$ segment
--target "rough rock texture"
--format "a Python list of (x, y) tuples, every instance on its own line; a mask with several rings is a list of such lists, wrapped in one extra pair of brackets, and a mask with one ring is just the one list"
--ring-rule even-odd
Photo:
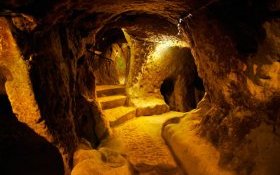
[(92, 149), (92, 147), (87, 145), (86, 143), (81, 143), (83, 144), (80, 144), (77, 150), (74, 155), (74, 167), (71, 173), (71, 175), (90, 175), (94, 174), (99, 175), (131, 175), (132, 173), (130, 166), (126, 159), (123, 156), (116, 152), (110, 149), (106, 148), (101, 148), (97, 150)]
[(94, 74), (96, 78), (96, 84), (98, 85), (102, 85), (125, 84), (127, 75), (127, 67), (129, 59), (127, 55), (128, 52), (129, 54), (129, 48), (128, 48), (126, 43), (118, 42), (114, 42), (108, 48), (107, 47), (103, 57), (97, 56), (98, 61), (94, 62), (97, 68), (94, 72)]
[[(130, 69), (127, 81), (128, 93), (131, 97), (139, 96), (142, 101), (144, 96), (150, 95), (154, 98), (161, 98), (159, 103), (164, 103), (159, 90), (160, 84), (166, 77), (156, 77), (157, 88), (145, 83), (145, 77), (149, 77), (151, 70), (158, 70), (148, 63), (154, 62), (153, 53), (157, 53), (158, 42), (163, 41), (167, 44), (162, 36), (168, 36), (167, 41), (182, 40), (191, 47), (198, 70), (198, 74), (203, 80), (204, 86), (208, 95), (209, 107), (200, 114), (195, 132), (201, 138), (218, 154), (216, 170), (222, 168), (237, 174), (279, 174), (278, 160), (279, 154), (279, 80), (279, 0), (256, 1), (244, 0), (195, 1), (191, 0), (148, 0), (119, 0), (113, 3), (108, 0), (80, 0), (76, 1), (66, 0), (54, 1), (44, 0), (40, 1), (30, 0), (2, 0), (0, 4), (0, 47), (0, 89), (2, 94), (7, 94), (11, 104), (13, 112), (20, 122), (24, 123), (36, 133), (58, 147), (67, 164), (71, 165), (72, 156), (81, 138), (87, 138), (94, 147), (108, 132), (108, 124), (103, 118), (97, 103), (95, 95), (95, 79), (93, 75), (94, 67), (92, 56), (86, 48), (87, 44), (95, 46), (102, 38), (98, 36), (112, 27), (123, 28), (131, 51)], [(185, 91), (180, 84), (186, 83), (183, 75), (177, 77), (174, 89)], [(182, 106), (176, 94), (169, 99), (171, 104), (181, 110)], [(180, 17), (184, 20), (178, 25), (181, 35), (177, 35), (176, 26)], [(184, 126), (187, 117), (178, 124)], [(183, 139), (183, 133), (179, 132), (179, 139)], [(151, 25), (152, 20), (161, 22)], [(151, 20), (143, 20), (147, 15)], [(176, 43), (174, 47), (183, 45)], [(176, 154), (176, 148), (171, 145)], [(125, 22), (118, 24), (119, 20)], [(186, 121), (185, 127), (189, 126)]]
[[(102, 117), (102, 116), (95, 100), (95, 80), (93, 74), (91, 59), (90, 55), (79, 46), (84, 46), (80, 41), (78, 33), (73, 29), (58, 26), (55, 27), (47, 33), (36, 35), (36, 42), (34, 46), (35, 55), (31, 62), (31, 75), (36, 98), (41, 109), (43, 117), (52, 128), (51, 130), (56, 137), (57, 141), (61, 143), (64, 147), (68, 149), (67, 152), (71, 154), (75, 149), (78, 137), (83, 137), (89, 140), (94, 145), (98, 144), (99, 138), (102, 138), (106, 133), (106, 123)], [(60, 126), (63, 122), (63, 127)]]
[[(123, 28), (122, 30), (128, 43), (131, 57), (128, 61), (128, 72), (126, 85), (130, 100), (130, 105), (137, 106), (139, 115), (149, 115), (162, 113), (168, 110), (166, 105), (164, 105), (163, 97), (160, 92), (160, 86), (165, 78), (172, 78), (176, 83), (175, 92), (167, 98), (173, 98), (171, 106), (173, 110), (185, 111), (192, 109), (196, 106), (194, 84), (196, 74), (194, 62), (189, 50), (183, 47), (188, 46), (188, 41), (183, 42), (178, 38), (176, 36), (178, 31), (175, 25), (166, 19), (157, 15), (146, 14), (144, 13), (135, 14), (131, 12), (120, 16), (119, 18), (114, 19), (97, 32), (96, 37), (97, 46), (102, 45), (101, 43), (106, 42), (111, 35), (115, 32), (115, 27)], [(161, 100), (147, 100), (146, 96), (161, 99)], [(160, 102), (147, 106), (153, 101), (157, 101)], [(148, 102), (144, 106), (138, 101)], [(188, 85), (187, 91), (183, 88)], [(201, 95), (197, 95), (199, 100)], [(115, 72), (112, 68), (111, 72)], [(155, 113), (152, 111), (159, 111)], [(105, 66), (108, 67), (109, 63)], [(183, 97), (179, 97), (181, 94)]]
[[(62, 47), (62, 41), (68, 40), (59, 35), (59, 32), (66, 32), (62, 27), (60, 31), (58, 26), (51, 31), (36, 38), (34, 45), (35, 46), (34, 50), (35, 54), (30, 63), (31, 65), (30, 74), (36, 99), (41, 111), (42, 118), (50, 128), (50, 131), (53, 135), (56, 142), (66, 149), (65, 154), (73, 155), (78, 139), (75, 132), (74, 115), (73, 109), (74, 105), (72, 101), (74, 94), (73, 90), (74, 86), (75, 70), (70, 66), (72, 66), (68, 57), (63, 57), (63, 47), (67, 47), (64, 42)], [(63, 128), (61, 125), (63, 122)], [(66, 160), (70, 162), (72, 160)]]
[[(170, 106), (170, 110), (180, 111), (185, 112), (183, 111), (188, 111), (195, 108), (197, 103), (201, 100), (201, 96), (204, 94), (203, 87), (199, 87), (196, 81), (201, 81), (197, 74), (196, 69), (193, 58), (189, 49), (187, 48), (174, 47), (170, 47), (161, 57), (163, 57), (159, 59), (163, 59), (162, 63), (156, 68), (157, 76), (150, 72), (154, 72), (154, 69), (150, 69), (149, 73), (151, 77), (158, 77), (156, 81), (150, 81), (153, 82), (155, 86), (155, 89), (160, 89), (161, 93), (164, 97), (166, 103)], [(148, 84), (146, 79), (142, 84)], [(160, 88), (157, 86), (161, 84)]]
[[(13, 113), (11, 105), (9, 100), (7, 94), (0, 94), (0, 107), (1, 105), (0, 114), (0, 156), (0, 164), (1, 174), (6, 175), (11, 174), (29, 174), (34, 175), (38, 174), (43, 175), (47, 175), (51, 174), (56, 175), (63, 175), (64, 173), (63, 160), (59, 151), (55, 146), (50, 143), (43, 137), (34, 132), (35, 130), (26, 124), (18, 121), (17, 116)], [(48, 167), (46, 170), (46, 166)]]
[(102, 142), (101, 147), (104, 148), (108, 148), (116, 151), (124, 155), (131, 164), (134, 170), (135, 174), (147, 175), (151, 174), (160, 175), (164, 174), (169, 175), (181, 175), (182, 173), (181, 169), (177, 164), (172, 155), (161, 136), (161, 129), (164, 122), (169, 119), (175, 117), (181, 117), (184, 113), (174, 111), (159, 115), (148, 116), (141, 116), (132, 120), (128, 121), (120, 126), (115, 127), (112, 136)]
[(141, 0), (119, 0), (113, 3), (109, 0), (101, 0), (103, 1), (95, 0), (84, 0), (72, 1), (68, 0), (54, 1), (42, 0), (40, 3), (34, 0), (17, 0), (13, 1), (5, 0), (0, 2), (0, 4), (3, 9), (16, 9), (36, 17), (44, 25), (50, 27), (54, 24), (65, 22), (73, 22), (73, 21), (78, 23), (84, 21), (96, 21), (94, 25), (87, 25), (81, 26), (84, 31), (90, 31), (94, 29), (99, 28), (103, 26), (113, 18), (118, 16), (127, 12), (135, 12), (133, 13), (141, 12), (141, 13), (145, 12), (156, 13), (171, 20), (176, 21), (182, 12), (183, 14), (191, 6), (196, 6), (199, 2), (192, 2), (192, 0), (188, 2), (183, 1), (179, 0), (168, 0), (164, 1), (158, 0), (151, 0), (147, 1)]
[[(108, 122), (105, 120), (97, 101), (96, 100), (96, 90), (94, 73), (93, 64), (89, 53), (85, 53), (85, 57), (80, 58), (77, 63), (77, 78), (76, 104), (76, 117), (75, 119), (76, 129), (78, 133), (78, 136), (87, 139), (91, 143), (93, 147), (98, 145), (100, 140), (108, 134)], [(79, 60), (83, 58), (85, 60)]]
[(47, 140), (52, 141), (52, 136), (48, 132), (45, 126), (44, 122), (40, 122), (40, 116), (38, 108), (32, 91), (32, 87), (28, 73), (28, 66), (24, 60), (22, 60), (21, 54), (12, 35), (10, 27), (8, 21), (1, 17), (0, 22), (1, 42), (0, 44), (1, 48), (0, 55), (0, 64), (1, 84), (2, 90), (8, 95), (10, 100), (13, 107), (13, 112), (16, 114), (19, 121), (26, 123), (32, 128), (40, 135), (46, 138)]
[(184, 170), (189, 174), (199, 174), (231, 175), (236, 174), (220, 167), (219, 164), (220, 153), (210, 142), (205, 139), (200, 137), (198, 133), (200, 121), (200, 117), (211, 108), (206, 96), (199, 104), (198, 108), (194, 110), (189, 112), (182, 118), (174, 118), (168, 121), (164, 124), (165, 126), (163, 131), (163, 135), (166, 140), (168, 145), (172, 148), (172, 150), (180, 162)]
[[(196, 104), (195, 95), (195, 80), (198, 79), (194, 62), (189, 49), (186, 47), (187, 43), (179, 40), (175, 37), (170, 37), (163, 35), (157, 35), (154, 42), (149, 41), (147, 37), (145, 40), (140, 40), (125, 32), (125, 35), (131, 48), (130, 69), (127, 82), (127, 89), (130, 99), (130, 103), (141, 109), (141, 108), (145, 109), (149, 103), (153, 101), (158, 102), (150, 106), (150, 110), (154, 108), (153, 106), (160, 106), (165, 103), (159, 101), (165, 99), (165, 101), (170, 107), (172, 110), (185, 111), (195, 108)], [(169, 79), (172, 82), (163, 87), (164, 81)], [(146, 97), (153, 98), (158, 98), (160, 100), (148, 100)], [(141, 115), (150, 115), (154, 113), (148, 111), (147, 114), (142, 113)], [(147, 102), (143, 107), (139, 101)], [(162, 109), (162, 113), (166, 111)]]
[[(53, 141), (53, 137), (50, 133), (49, 129), (45, 123), (41, 118), (39, 109), (35, 100), (31, 82), (28, 73), (28, 64), (23, 60), (19, 49), (12, 35), (9, 23), (6, 19), (2, 18), (0, 20), (0, 60), (1, 106), (1, 115), (1, 130), (0, 134), (1, 140), (0, 155), (1, 172), (4, 174), (17, 174), (21, 173), (30, 174), (64, 174), (63, 162), (60, 153), (63, 154), (63, 149), (58, 144), (59, 151), (55, 146), (51, 144)], [(44, 166), (49, 166), (49, 169), (46, 171)]]
[[(269, 2), (248, 4), (245, 2), (238, 1), (234, 2), (218, 2), (194, 12), (191, 18), (186, 18), (185, 30), (190, 36), (193, 43), (192, 49), (198, 68), (198, 73), (202, 78), (210, 100), (210, 109), (200, 114), (201, 120), (198, 125), (197, 133), (204, 137), (213, 145), (221, 156), (217, 157), (219, 166), (232, 172), (238, 174), (279, 174), (279, 162), (274, 156), (280, 156), (279, 137), (279, 107), (279, 86), (280, 82), (279, 75), (279, 20), (274, 17), (274, 12), (267, 9)], [(179, 135), (179, 130), (184, 129), (179, 127), (173, 133)], [(171, 146), (176, 153), (176, 142)], [(188, 147), (188, 141), (179, 148)], [(166, 137), (169, 142), (174, 138)], [(177, 152), (178, 157), (182, 151)], [(240, 13), (235, 13), (238, 9)], [(170, 132), (168, 128), (166, 132)], [(259, 138), (255, 137), (259, 134)], [(253, 13), (246, 13), (249, 11)]]
[[(93, 146), (98, 144), (101, 138), (105, 136), (108, 132), (108, 126), (106, 122), (103, 118), (95, 100), (95, 83), (93, 73), (89, 59), (90, 59), (86, 52), (78, 47), (82, 44), (74, 31), (58, 25), (51, 30), (45, 33), (34, 33), (33, 35), (22, 33), (13, 28), (5, 19), (1, 19), (1, 37), (5, 37), (1, 40), (1, 75), (7, 80), (6, 84), (6, 90), (12, 105), (14, 112), (19, 120), (25, 123), (37, 133), (42, 136), (50, 142), (59, 147), (61, 152), (64, 156), (66, 169), (67, 173), (67, 165), (71, 165), (72, 155), (78, 142), (78, 138), (84, 137), (90, 141)], [(13, 31), (13, 33), (18, 42), (17, 44), (10, 31), (10, 27)], [(21, 48), (22, 52), (17, 49)], [(25, 42), (22, 42), (24, 38)]]

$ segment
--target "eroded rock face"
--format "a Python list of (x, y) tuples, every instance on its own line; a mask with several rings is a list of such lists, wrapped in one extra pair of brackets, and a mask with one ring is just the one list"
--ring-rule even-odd
[[(64, 159), (66, 174), (69, 173), (71, 165), (73, 153), (80, 138), (86, 138), (91, 142), (93, 146), (97, 145), (100, 139), (108, 133), (106, 123), (95, 100), (95, 81), (89, 56), (80, 47), (84, 45), (75, 31), (59, 25), (44, 33), (36, 33), (28, 34), (17, 31), (9, 21), (1, 18), (1, 37), (4, 37), (1, 43), (1, 83), (2, 90), (7, 93), (11, 102), (14, 112), (19, 120), (25, 123), (37, 133), (59, 148)], [(84, 56), (84, 62), (79, 61), (77, 60)], [(10, 29), (14, 32), (12, 37)]]
[[(136, 0), (130, 1), (132, 0), (117, 1), (113, 3), (109, 0), (102, 1), (96, 0), (95, 1), (87, 0), (72, 1), (68, 0), (54, 1), (42, 0), (39, 4), (39, 2), (33, 0), (29, 1), (25, 0), (17, 0), (13, 1), (3, 0), (0, 5), (5, 9), (16, 9), (26, 13), (30, 14), (35, 17), (40, 19), (43, 24), (52, 25), (57, 23), (66, 22), (72, 22), (75, 20), (79, 21), (96, 16), (94, 14), (100, 15), (107, 14), (107, 16), (102, 18), (101, 25), (104, 25), (104, 22), (110, 21), (115, 15), (130, 11), (155, 12), (163, 16), (171, 18), (178, 18), (180, 15), (180, 13), (184, 13), (191, 5), (195, 6), (199, 2), (193, 2), (190, 0), (187, 4), (187, 2), (179, 0), (167, 1), (155, 0), (143, 1)], [(101, 27), (97, 25), (94, 27)]]
[(81, 143), (83, 144), (80, 144), (77, 150), (74, 155), (74, 167), (72, 173), (71, 171), (71, 175), (83, 175), (100, 174), (109, 175), (114, 174), (116, 175), (121, 174), (126, 175), (130, 175), (132, 174), (130, 165), (128, 161), (119, 153), (112, 150), (108, 148), (101, 148), (97, 150), (93, 149), (85, 143)]
[[(80, 47), (84, 45), (75, 30), (62, 27), (64, 26), (57, 26), (47, 33), (36, 36), (37, 42), (34, 49), (37, 55), (33, 57), (31, 64), (31, 75), (34, 89), (38, 103), (42, 111), (42, 114), (51, 127), (59, 142), (64, 142), (66, 148), (70, 154), (74, 151), (79, 138), (87, 138), (94, 146), (98, 143), (100, 138), (106, 136), (106, 123), (102, 117), (95, 98), (95, 79), (93, 73), (91, 59), (90, 55)], [(42, 39), (48, 36), (50, 37), (47, 39)], [(61, 126), (63, 122), (63, 127)]]
[[(161, 36), (166, 39), (161, 40), (157, 40), (154, 42), (140, 41), (130, 36), (130, 42), (132, 54), (130, 65), (131, 65), (127, 83), (128, 92), (131, 98), (139, 98), (150, 97), (162, 99), (168, 104), (171, 110), (183, 111), (187, 111), (196, 107), (196, 102), (195, 81), (200, 78), (197, 76), (196, 67), (191, 53), (185, 42), (176, 41), (176, 38), (169, 38), (166, 36)], [(200, 94), (203, 94), (203, 89), (201, 90)], [(199, 101), (202, 98), (198, 97)]]
[(51, 174), (56, 175), (63, 175), (65, 171), (64, 170), (63, 160), (61, 154), (58, 149), (47, 140), (35, 132), (36, 130), (24, 123), (18, 121), (17, 116), (13, 113), (11, 105), (9, 100), (7, 94), (0, 94), (0, 107), (1, 105), (0, 116), (1, 121), (0, 128), (0, 166), (2, 174), (36, 174), (47, 175)]
[(50, 129), (50, 131), (55, 138), (55, 141), (61, 144), (66, 149), (66, 153), (70, 154), (70, 158), (73, 153), (78, 140), (75, 130), (73, 105), (74, 87), (75, 69), (72, 68), (71, 61), (75, 61), (63, 54), (65, 48), (67, 48), (67, 43), (62, 42), (68, 40), (65, 35), (60, 36), (60, 32), (65, 32), (62, 28), (56, 27), (51, 31), (37, 38), (34, 50), (36, 55), (32, 57), (30, 74), (33, 85), (33, 87), (37, 102), (41, 110), (42, 119), (45, 120)]
[[(279, 10), (279, 1), (271, 0), (263, 2), (231, 1), (195, 2), (191, 0), (161, 1), (157, 0), (143, 1), (118, 1), (112, 4), (110, 0), (102, 1), (75, 1), (63, 0), (58, 2), (14, 0), (0, 2), (2, 9), (0, 15), (7, 17), (0, 20), (1, 41), (0, 58), (0, 86), (1, 93), (7, 93), (15, 114), (20, 121), (25, 123), (37, 133), (58, 147), (64, 149), (60, 152), (68, 157), (67, 163), (71, 165), (71, 160), (80, 138), (85, 138), (90, 141), (93, 146), (98, 144), (99, 140), (108, 133), (108, 129), (96, 102), (94, 68), (90, 55), (86, 50), (86, 44), (93, 44), (98, 41), (95, 35), (104, 28), (125, 26), (128, 30), (127, 38), (131, 51), (130, 69), (127, 81), (128, 93), (132, 96), (138, 96), (150, 95), (154, 97), (161, 97), (160, 86), (165, 78), (173, 76), (174, 72), (168, 70), (159, 70), (146, 63), (153, 61), (148, 55), (157, 48), (151, 39), (144, 42), (141, 37), (145, 39), (157, 33), (176, 35), (174, 28), (167, 30), (161, 30), (162, 25), (152, 25), (157, 30), (152, 29), (145, 31), (134, 23), (143, 24), (140, 20), (131, 17), (141, 14), (155, 14), (173, 23), (177, 23), (178, 18), (191, 13), (185, 20), (184, 30), (190, 41), (199, 76), (202, 77), (207, 95), (207, 107), (202, 107), (194, 125), (195, 131), (209, 142), (217, 154), (217, 166), (225, 168), (234, 173), (241, 174), (279, 174), (278, 162), (279, 152), (279, 98), (280, 94), (279, 81), (279, 18), (277, 14)], [(175, 67), (183, 71), (177, 75), (174, 84), (174, 88), (186, 90), (181, 85), (187, 82), (186, 78), (185, 69), (189, 64), (178, 66), (172, 56), (164, 55), (174, 61), (165, 62), (165, 66), (171, 64), (176, 72)], [(182, 95), (176, 94), (169, 99), (171, 104), (181, 109), (181, 105), (187, 100), (175, 98)], [(153, 83), (147, 83), (145, 77), (156, 76), (151, 70), (156, 70), (169, 76), (155, 78)], [(121, 25), (116, 25), (117, 18), (132, 20)], [(126, 18), (122, 18), (129, 10), (130, 16)], [(165, 105), (163, 112), (169, 109)], [(22, 13), (29, 15), (18, 15)], [(23, 104), (18, 103), (25, 100)]]
[[(199, 132), (205, 137), (218, 149), (220, 154), (219, 165), (230, 170), (234, 170), (238, 174), (278, 174), (280, 170), (277, 167), (277, 161), (272, 163), (273, 155), (280, 155), (279, 138), (277, 138), (279, 127), (279, 109), (275, 107), (280, 104), (279, 97), (279, 45), (278, 41), (279, 25), (279, 20), (274, 18), (273, 12), (258, 4), (254, 4), (250, 6), (244, 2), (236, 2), (222, 3), (223, 2), (211, 5), (207, 8), (201, 10), (193, 15), (191, 19), (187, 19), (188, 25), (184, 27), (189, 33), (192, 38), (193, 42), (192, 50), (198, 67), (198, 73), (202, 78), (212, 107), (205, 113), (201, 114), (202, 120), (199, 126)], [(268, 141), (257, 139), (253, 136), (260, 132), (264, 132)], [(238, 9), (242, 11), (237, 14), (233, 13), (229, 16), (228, 14)], [(268, 148), (264, 151), (261, 150), (266, 143)], [(253, 11), (256, 13), (248, 14), (246, 11)]]
[(95, 56), (95, 61), (94, 61), (96, 69), (95, 68), (94, 74), (96, 78), (96, 84), (98, 85), (102, 85), (125, 84), (127, 75), (129, 60), (128, 56), (130, 52), (130, 50), (125, 42), (114, 42), (107, 48), (106, 49), (104, 55), (100, 56)]

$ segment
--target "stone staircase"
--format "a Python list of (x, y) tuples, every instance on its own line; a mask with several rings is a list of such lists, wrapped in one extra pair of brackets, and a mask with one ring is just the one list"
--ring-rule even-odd
[(106, 118), (110, 123), (110, 126), (113, 127), (133, 118), (136, 117), (136, 108), (134, 107), (130, 107), (126, 106), (127, 98), (126, 94), (125, 93), (125, 85), (97, 85), (96, 88), (97, 95), (97, 99), (100, 104), (104, 114)]

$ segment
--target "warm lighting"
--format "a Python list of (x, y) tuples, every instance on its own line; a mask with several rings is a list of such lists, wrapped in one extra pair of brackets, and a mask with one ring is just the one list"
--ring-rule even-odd
[(153, 54), (154, 56), (158, 57), (164, 53), (168, 48), (172, 46), (172, 41), (166, 41), (165, 43), (161, 43), (157, 45)]
[(158, 42), (157, 46), (156, 46), (154, 51), (151, 56), (153, 61), (156, 61), (163, 57), (164, 53), (171, 47), (177, 47), (175, 46), (182, 47), (189, 47), (189, 45), (184, 41), (182, 41), (174, 37), (167, 36), (163, 36), (165, 37), (160, 38), (160, 41), (158, 37)]

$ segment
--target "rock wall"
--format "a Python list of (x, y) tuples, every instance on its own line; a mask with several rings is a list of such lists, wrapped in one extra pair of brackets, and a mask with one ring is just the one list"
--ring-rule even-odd
[[(243, 1), (231, 1), (227, 2), (217, 2), (193, 12), (192, 17), (185, 19), (185, 30), (193, 41), (192, 50), (198, 69), (198, 73), (202, 77), (208, 96), (210, 108), (203, 113), (199, 113), (200, 118), (196, 118), (199, 124), (190, 127), (196, 128), (196, 133), (198, 133), (217, 149), (219, 156), (217, 157), (219, 166), (238, 174), (268, 174), (273, 175), (279, 174), (280, 170), (278, 167), (279, 163), (276, 157), (280, 155), (279, 124), (279, 119), (280, 115), (278, 107), (280, 103), (279, 92), (280, 92), (279, 37), (279, 19), (274, 15), (276, 4), (269, 4), (270, 2), (259, 3), (255, 2), (251, 4)], [(169, 142), (175, 134), (179, 130), (168, 128), (166, 132)], [(192, 175), (196, 172), (188, 172)]]
[[(0, 18), (0, 69), (1, 105), (0, 115), (1, 117), (1, 129), (0, 136), (1, 138), (0, 157), (1, 170), (4, 174), (9, 173), (13, 174), (24, 173), (28, 174), (32, 172), (43, 174), (62, 174), (67, 171), (68, 164), (65, 164), (64, 169), (61, 154), (63, 155), (64, 148), (57, 144), (53, 145), (54, 139), (49, 127), (40, 114), (40, 109), (36, 103), (29, 75), (29, 70), (28, 63), (22, 59), (23, 57), (12, 34), (12, 30), (11, 23), (4, 18)], [(42, 164), (46, 164), (50, 167), (48, 170), (44, 171)], [(68, 156), (64, 156), (65, 160)]]
[(36, 35), (34, 49), (36, 56), (32, 59), (31, 66), (31, 75), (34, 89), (38, 103), (42, 111), (42, 114), (49, 123), (53, 130), (54, 134), (57, 138), (58, 142), (64, 144), (64, 146), (70, 150), (66, 151), (73, 154), (78, 138), (83, 137), (89, 140), (94, 146), (98, 143), (100, 138), (107, 134), (106, 123), (101, 114), (95, 99), (95, 80), (92, 67), (93, 63), (92, 55), (83, 49), (85, 45), (79, 35), (79, 32), (72, 29), (61, 26), (56, 26), (51, 30), (42, 34)]
[[(65, 37), (67, 31), (66, 31), (58, 26), (50, 31), (42, 34), (35, 39), (33, 47), (34, 55), (30, 63), (31, 67), (30, 70), (30, 74), (35, 95), (38, 104), (41, 111), (42, 119), (45, 120), (47, 126), (49, 126), (50, 131), (54, 137), (54, 141), (66, 149), (64, 154), (69, 154), (70, 159), (78, 142), (78, 138), (75, 132), (74, 115), (74, 105), (73, 100), (75, 96), (74, 91), (75, 85), (76, 73), (73, 62), (74, 62), (74, 54), (71, 55), (72, 58), (68, 57), (69, 55), (62, 55), (64, 54), (68, 54), (67, 49), (66, 53), (64, 48), (69, 49), (67, 43), (62, 43), (68, 40)], [(67, 160), (70, 164), (71, 160)]]
[(100, 85), (113, 84), (125, 84), (125, 80), (127, 76), (127, 67), (129, 59), (127, 55), (129, 53), (129, 49), (127, 46), (127, 44), (119, 42), (120, 43), (115, 42), (117, 43), (112, 43), (106, 50), (103, 57), (96, 56), (95, 62), (96, 68), (94, 72), (94, 74), (96, 78), (96, 84)]
[[(142, 97), (147, 95), (160, 99), (160, 103), (164, 103), (159, 88), (162, 81), (167, 77), (158, 75), (172, 74), (166, 70), (161, 70), (151, 64), (154, 60), (152, 53), (158, 49), (153, 37), (146, 42), (140, 38), (144, 39), (161, 32), (161, 27), (155, 26), (157, 32), (147, 32), (136, 26), (132, 18), (140, 13), (146, 14), (153, 13), (175, 23), (180, 18), (186, 17), (184, 28), (192, 44), (191, 46), (200, 77), (202, 77), (207, 94), (202, 105), (190, 113), (177, 125), (168, 125), (164, 131), (166, 139), (182, 163), (190, 163), (183, 157), (188, 157), (192, 152), (185, 151), (186, 143), (191, 149), (195, 146), (183, 131), (191, 131), (193, 137), (201, 139), (210, 152), (205, 151), (197, 156), (193, 156), (198, 163), (202, 156), (211, 158), (208, 153), (213, 153), (213, 164), (207, 164), (207, 159), (203, 160), (210, 170), (201, 168), (186, 168), (189, 174), (204, 173), (213, 174), (222, 173), (221, 168), (232, 174), (280, 174), (278, 166), (279, 148), (279, 98), (280, 94), (279, 81), (279, 0), (271, 0), (259, 2), (239, 0), (194, 2), (190, 1), (153, 1), (134, 1), (130, 3), (126, 1), (120, 1), (113, 5), (109, 2), (97, 1), (93, 6), (91, 1), (75, 2), (66, 1), (52, 2), (44, 1), (40, 2), (26, 1), (1, 2), (1, 16), (9, 16), (5, 19), (1, 17), (0, 24), (0, 89), (2, 94), (7, 94), (14, 114), (20, 122), (27, 124), (35, 133), (59, 148), (67, 164), (71, 165), (72, 155), (81, 137), (85, 138), (90, 141), (93, 146), (108, 133), (108, 128), (95, 100), (95, 81), (91, 54), (84, 49), (86, 44), (94, 44), (95, 38), (89, 35), (92, 29), (94, 34), (105, 25), (109, 25), (117, 19), (128, 19), (128, 25), (131, 33), (126, 35), (131, 51), (130, 69), (127, 82), (128, 92), (131, 97)], [(181, 107), (175, 94), (171, 100), (175, 105)], [(185, 74), (178, 78), (177, 84), (184, 83)], [(193, 120), (192, 125), (187, 125), (189, 116)], [(83, 37), (88, 37), (87, 41), (93, 41), (86, 43)], [(187, 130), (177, 126), (188, 126)], [(25, 14), (21, 12), (33, 15), (35, 19)], [(147, 83), (146, 78), (154, 82)], [(170, 28), (173, 34), (177, 31)], [(7, 9), (13, 9), (17, 14)], [(142, 25), (147, 20), (141, 20)], [(154, 74), (151, 70), (159, 71)], [(131, 14), (126, 16), (127, 10)]]
[(93, 74), (93, 61), (90, 53), (84, 50), (86, 44), (80, 36), (78, 31), (73, 28), (62, 25), (56, 25), (50, 30), (27, 33), (15, 27), (11, 21), (1, 18), (1, 25), (1, 57), (0, 62), (2, 79), (6, 81), (4, 90), (7, 92), (13, 110), (20, 122), (25, 123), (37, 133), (59, 148), (64, 159), (65, 167), (65, 173), (68, 174), (72, 164), (72, 157), (80, 138), (84, 138), (91, 142), (93, 147), (97, 146), (100, 140), (108, 134), (108, 125), (101, 113), (95, 98), (95, 78)]
[[(161, 99), (161, 100), (165, 99), (165, 101), (169, 106), (171, 110), (184, 111), (190, 110), (196, 107), (195, 89), (196, 89), (195, 81), (200, 78), (197, 75), (195, 63), (190, 50), (185, 42), (181, 42), (175, 38), (164, 36), (154, 42), (143, 41), (135, 39), (128, 34), (126, 34), (131, 48), (130, 69), (127, 86), (128, 92), (131, 98), (145, 98), (145, 97)], [(165, 80), (169, 80), (173, 82), (170, 87), (163, 85)], [(203, 89), (201, 93), (203, 94)]]
[(28, 123), (30, 127), (34, 129), (39, 135), (44, 136), (47, 140), (51, 141), (52, 137), (45, 128), (45, 124), (40, 122), (40, 116), (38, 108), (32, 90), (32, 85), (28, 73), (28, 66), (26, 62), (22, 58), (21, 52), (17, 46), (15, 39), (13, 37), (9, 23), (5, 18), (1, 18), (1, 32), (1, 41), (0, 64), (2, 80), (5, 90), (13, 107), (13, 111), (21, 122)]

